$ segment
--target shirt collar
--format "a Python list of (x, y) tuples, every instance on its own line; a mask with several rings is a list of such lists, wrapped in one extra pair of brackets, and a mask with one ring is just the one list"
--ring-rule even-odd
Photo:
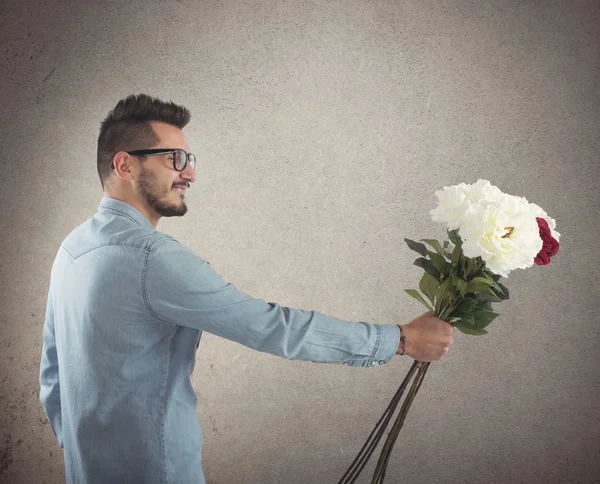
[(155, 230), (153, 226), (147, 218), (138, 210), (129, 204), (120, 200), (104, 196), (101, 201), (98, 207), (98, 212), (110, 212), (117, 215), (126, 217), (135, 222), (142, 227), (147, 228), (151, 230)]

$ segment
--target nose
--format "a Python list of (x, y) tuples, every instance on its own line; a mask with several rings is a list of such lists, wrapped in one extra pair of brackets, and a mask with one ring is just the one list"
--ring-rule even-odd
[(192, 168), (191, 163), (187, 163), (185, 169), (181, 172), (183, 176), (189, 183), (193, 183), (195, 182), (197, 177), (194, 168)]

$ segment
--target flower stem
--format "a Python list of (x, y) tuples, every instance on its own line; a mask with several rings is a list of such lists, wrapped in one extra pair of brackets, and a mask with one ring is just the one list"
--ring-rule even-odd
[[(367, 463), (382, 437), (385, 430), (394, 412), (397, 407), (405, 389), (415, 373), (419, 362), (415, 360), (396, 393), (381, 418), (377, 423), (361, 450), (338, 484), (353, 484), (359, 476)], [(378, 428), (383, 421), (383, 425), (378, 430)], [(369, 442), (375, 436), (374, 440)]]
[(373, 477), (372, 484), (383, 484), (385, 473), (393, 447), (396, 441), (410, 407), (423, 381), (425, 375), (430, 365), (430, 362), (418, 362), (418, 373), (412, 384), (411, 388), (404, 402), (393, 426), (389, 434), (380, 457)]
[[(425, 375), (431, 363), (414, 360), (411, 367), (381, 418), (358, 454), (338, 484), (353, 484), (363, 470), (378, 444), (406, 388), (416, 374), (411, 387), (385, 443), (382, 451), (373, 477), (372, 484), (382, 484), (392, 450), (410, 407), (423, 381)], [(444, 305), (435, 317), (446, 321), (456, 306), (450, 305)], [(460, 303), (460, 298), (456, 303)]]

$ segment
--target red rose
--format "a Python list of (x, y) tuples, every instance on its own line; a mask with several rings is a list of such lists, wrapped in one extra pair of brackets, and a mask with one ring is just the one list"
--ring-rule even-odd
[(559, 249), (559, 242), (552, 237), (550, 229), (546, 220), (540, 217), (536, 217), (539, 228), (540, 237), (543, 242), (543, 246), (538, 255), (534, 258), (534, 262), (538, 265), (546, 265), (550, 263), (550, 257), (555, 256)]

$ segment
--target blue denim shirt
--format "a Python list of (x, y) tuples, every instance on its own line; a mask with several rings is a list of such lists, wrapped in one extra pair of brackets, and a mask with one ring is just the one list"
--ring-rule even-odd
[(40, 372), (40, 400), (59, 445), (63, 448), (67, 482), (76, 484), (111, 483), (205, 483), (202, 465), (202, 432), (196, 409), (197, 399), (190, 380), (202, 330), (257, 350), (290, 359), (364, 367), (375, 367), (392, 359), (398, 348), (400, 333), (397, 325), (346, 321), (314, 311), (297, 309), (249, 296), (227, 282), (202, 258), (170, 236), (160, 232), (136, 209), (121, 200), (103, 197), (96, 214), (73, 230), (61, 244), (52, 266), (44, 328)]

